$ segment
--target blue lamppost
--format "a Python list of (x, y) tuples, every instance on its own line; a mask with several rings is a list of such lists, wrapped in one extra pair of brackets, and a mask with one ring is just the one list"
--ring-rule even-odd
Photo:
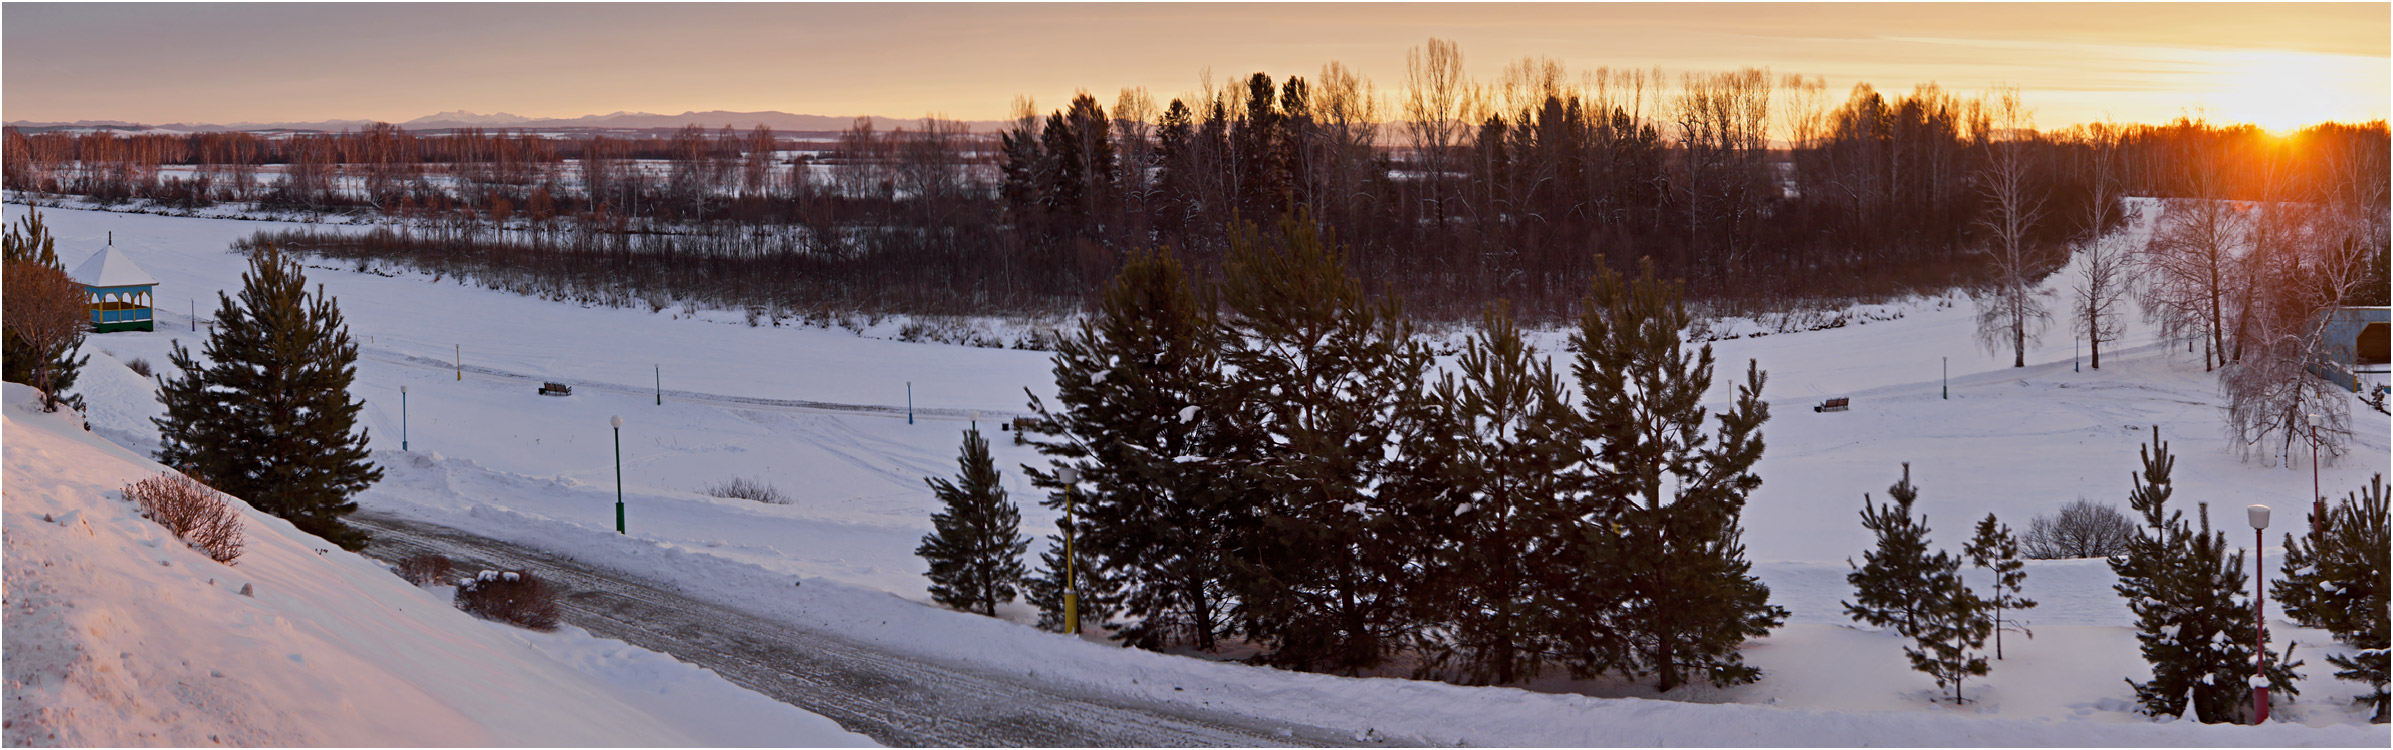
[(402, 451), (408, 450), (407, 427), (407, 389), (404, 385), (401, 387), (402, 399)]
[(619, 534), (625, 533), (625, 506), (623, 498), (623, 489), (621, 465), (620, 430), (624, 420), (618, 415), (612, 417), (610, 421), (614, 431), (614, 443), (618, 497), (615, 506), (616, 526)]

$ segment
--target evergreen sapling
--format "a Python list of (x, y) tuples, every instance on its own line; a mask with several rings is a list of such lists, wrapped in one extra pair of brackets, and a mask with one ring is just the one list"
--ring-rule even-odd
[(936, 602), (954, 608), (994, 616), (996, 605), (1011, 601), (1025, 572), (1022, 557), (1029, 542), (1021, 535), (1019, 510), (1007, 497), (989, 451), (988, 443), (976, 427), (965, 431), (956, 481), (939, 478), (925, 479), (946, 509), (932, 516), (934, 531), (924, 536), (916, 553), (929, 563), (930, 592)]

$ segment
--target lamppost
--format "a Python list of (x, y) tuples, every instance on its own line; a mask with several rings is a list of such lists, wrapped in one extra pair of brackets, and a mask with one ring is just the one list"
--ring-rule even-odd
[(2313, 451), (2313, 498), (2312, 533), (2315, 538), (2320, 532), (2319, 526), (2325, 522), (2325, 514), (2319, 476), (2319, 437), (2318, 432), (2323, 420), (2322, 415), (2317, 413), (2307, 413), (2306, 420), (2311, 432), (2310, 440)]
[(1075, 635), (1080, 633), (1077, 609), (1076, 562), (1074, 555), (1074, 542), (1076, 521), (1073, 489), (1079, 474), (1076, 467), (1066, 465), (1057, 469), (1056, 476), (1064, 485), (1067, 515), (1064, 535), (1065, 547), (1065, 588), (1063, 596), (1066, 632)]
[(401, 389), (402, 397), (402, 451), (408, 450), (407, 427), (407, 387), (402, 385)]
[(614, 441), (616, 472), (618, 496), (615, 506), (616, 525), (619, 534), (625, 534), (625, 506), (623, 498), (623, 490), (621, 464), (620, 432), (623, 422), (622, 417), (618, 415), (611, 418), (610, 423), (614, 431)]
[(2270, 509), (2267, 505), (2254, 504), (2247, 506), (2247, 518), (2255, 533), (2254, 557), (2256, 570), (2254, 579), (2256, 628), (2255, 635), (2255, 672), (2252, 683), (2255, 724), (2266, 723), (2269, 713), (2268, 688), (2265, 645), (2265, 570), (2261, 563), (2264, 530), (2269, 523)]

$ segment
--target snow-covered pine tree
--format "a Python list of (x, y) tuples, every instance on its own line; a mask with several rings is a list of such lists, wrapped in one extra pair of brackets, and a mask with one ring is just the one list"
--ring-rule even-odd
[[(1052, 461), (1077, 467), (1082, 489), (1075, 499), (1084, 534), (1074, 543), (1104, 562), (1117, 585), (1127, 623), (1116, 635), (1129, 645), (1155, 650), (1182, 641), (1210, 651), (1227, 624), (1222, 557), (1228, 526), (1221, 507), (1230, 484), (1223, 479), (1222, 448), (1215, 429), (1220, 376), (1210, 314), (1198, 290), (1168, 253), (1134, 252), (1106, 290), (1096, 313), (1058, 344), (1053, 363), (1059, 408), (1052, 409), (1032, 395), (1029, 408), (1039, 416), (1032, 443)], [(1034, 481), (1051, 490), (1061, 490), (1050, 474), (1033, 470)]]
[(1990, 594), (1982, 599), (1992, 608), (1993, 634), (1996, 660), (2002, 659), (2002, 635), (2006, 630), (2017, 632), (2032, 640), (2033, 633), (2014, 617), (2006, 618), (2005, 612), (2035, 608), (2038, 603), (2022, 596), (2025, 573), (2018, 542), (2007, 525), (2000, 524), (1995, 515), (1991, 513), (1977, 525), (1974, 536), (1964, 551), (1972, 566), (1990, 571), (1993, 576)]
[[(67, 393), (73, 387), (88, 356), (76, 357), (82, 342), (81, 336), (43, 352), (14, 334), (0, 335), (6, 350), (0, 353), (0, 368), (5, 370), (3, 380), (34, 385), (36, 378), (36, 364), (45, 361), (49, 364), (45, 375), (49, 384), (48, 392), (58, 401), (79, 411), (85, 407), (81, 396)], [(63, 274), (66, 270), (55, 252), (55, 238), (47, 229), (38, 210), (33, 210), (0, 235), (0, 245), (7, 263), (29, 262), (46, 266)]]
[(1429, 551), (1429, 566), (1409, 597), (1417, 619), (1432, 625), (1418, 647), (1425, 657), (1421, 673), (1449, 675), (1471, 684), (1504, 684), (1534, 676), (1560, 649), (1558, 620), (1594, 615), (1569, 609), (1563, 586), (1552, 585), (1580, 568), (1572, 558), (1576, 546), (1563, 530), (1577, 526), (1567, 511), (1572, 492), (1563, 473), (1577, 461), (1572, 409), (1549, 361), (1524, 342), (1507, 309), (1500, 303), (1486, 314), (1482, 328), (1460, 355), (1455, 368), (1434, 386), (1430, 398), (1438, 413), (1420, 446), (1405, 449), (1435, 494), (1418, 527)]
[(1988, 673), (1988, 663), (1981, 650), (1994, 625), (1988, 602), (1975, 595), (1958, 575), (1960, 559), (1940, 553), (1936, 559), (1940, 568), (1931, 574), (1926, 593), (1918, 609), (1913, 644), (1904, 650), (1915, 670), (1933, 676), (1939, 688), (1950, 687), (1956, 704), (1966, 703), (1962, 684), (1968, 676), (1982, 676)]
[(1019, 510), (1007, 496), (990, 454), (988, 442), (976, 426), (964, 432), (957, 479), (925, 478), (946, 509), (931, 516), (935, 531), (923, 537), (916, 553), (929, 563), (930, 592), (936, 601), (952, 608), (994, 616), (996, 604), (1012, 601), (1025, 571), (1022, 557), (1029, 542), (1021, 535)]
[(1915, 517), (1911, 511), (1919, 492), (1910, 480), (1908, 463), (1904, 463), (1902, 479), (1888, 489), (1891, 503), (1877, 506), (1865, 492), (1862, 525), (1876, 534), (1877, 548), (1864, 553), (1864, 562), (1858, 566), (1847, 560), (1853, 571), (1846, 577), (1855, 589), (1854, 601), (1843, 602), (1846, 614), (1858, 622), (1878, 627), (1891, 626), (1907, 638), (1920, 634), (1922, 612), (1940, 593), (1937, 575), (1958, 565), (1949, 553), (1929, 551), (1929, 528), (1923, 515)]
[[(2251, 602), (2241, 597), (2248, 580), (2240, 552), (2230, 555), (2225, 534), (2210, 529), (2206, 504), (2198, 515), (2199, 527), (2189, 525), (2181, 512), (2166, 507), (2174, 491), (2170, 476), (2175, 462), (2154, 426), (2152, 443), (2141, 449), (2143, 470), (2135, 475), (2129, 503), (2146, 524), (2128, 544), (2127, 552), (2109, 560), (2119, 580), (2115, 587), (2136, 617), (2139, 647), (2153, 674), (2142, 684), (2129, 679), (2145, 714), (2182, 716), (2189, 706), (2202, 723), (2249, 721), (2256, 626)], [(2271, 653), (2265, 673), (2274, 698), (2294, 696), (2295, 668), (2302, 664)]]
[(2283, 579), (2272, 583), (2270, 592), (2289, 616), (2306, 626), (2328, 630), (2355, 653), (2330, 655), (2327, 660), (2339, 669), (2335, 677), (2371, 685), (2373, 692), (2355, 698), (2355, 702), (2375, 707), (2372, 722), (2387, 723), (2388, 623), (2388, 591), (2393, 589), (2393, 571), (2387, 564), (2393, 553), (2393, 540), (2389, 540), (2387, 492), (2381, 473), (2365, 487), (2327, 509), (2327, 518), (2311, 518), (2312, 535), (2286, 535)]
[(1230, 376), (1224, 389), (1226, 442), (1240, 447), (1230, 458), (1240, 496), (1227, 510), (1238, 521), (1228, 548), (1240, 628), (1265, 651), (1262, 660), (1299, 669), (1354, 672), (1377, 665), (1409, 626), (1401, 592), (1422, 544), (1401, 531), (1415, 519), (1417, 497), (1400, 490), (1406, 463), (1388, 450), (1425, 421), (1421, 386), (1431, 360), (1394, 303), (1368, 300), (1360, 283), (1346, 274), (1340, 252), (1306, 214), (1283, 218), (1275, 237), (1246, 226), (1233, 234), (1222, 285), (1221, 356)]
[(339, 521), (357, 507), (350, 498), (383, 476), (369, 460), (368, 431), (355, 423), (363, 402), (350, 399), (357, 352), (334, 301), (320, 289), (311, 295), (297, 261), (266, 244), (251, 254), (238, 299), (221, 295), (212, 334), (203, 345), (204, 364), (177, 342), (169, 359), (181, 375), (169, 382), (160, 377), (165, 417), (152, 419), (162, 433), (159, 460), (350, 551), (363, 548), (367, 535)]
[(1591, 452), (1576, 474), (1602, 507), (1572, 509), (1590, 522), (1580, 530), (1592, 565), (1572, 573), (1593, 591), (1573, 593), (1593, 608), (1579, 614), (1595, 625), (1570, 635), (1573, 671), (1619, 669), (1638, 676), (1656, 676), (1661, 691), (1698, 679), (1722, 686), (1756, 681), (1761, 671), (1741, 662), (1740, 644), (1783, 623), (1787, 610), (1769, 603), (1769, 588), (1751, 575), (1741, 542), (1740, 515), (1748, 496), (1762, 481), (1751, 471), (1764, 451), (1760, 428), (1770, 414), (1760, 397), (1765, 375), (1751, 362), (1734, 407), (1718, 415), (1718, 431), (1707, 436), (1702, 399), (1712, 380), (1714, 359), (1710, 346), (1686, 353), (1682, 334), (1690, 319), (1675, 284), (1655, 279), (1650, 261), (1634, 281), (1599, 267), (1573, 337), (1573, 372), (1581, 387), (1578, 441)]

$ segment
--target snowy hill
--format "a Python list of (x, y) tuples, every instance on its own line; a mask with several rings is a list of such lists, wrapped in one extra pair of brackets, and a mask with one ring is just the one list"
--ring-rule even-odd
[[(735, 310), (683, 315), (555, 303), (413, 274), (363, 273), (314, 261), (308, 276), (336, 296), (362, 348), (356, 388), (386, 479), (359, 498), (368, 511), (426, 521), (588, 560), (767, 617), (820, 627), (963, 668), (1036, 676), (1101, 694), (1172, 700), (1407, 742), (1531, 745), (1763, 744), (2234, 745), (2385, 745), (2389, 735), (2347, 704), (2360, 686), (2334, 679), (2322, 656), (2338, 647), (2272, 613), (2271, 628), (2308, 659), (2300, 697), (2265, 728), (2164, 725), (2132, 712), (2126, 679), (2146, 677), (2107, 567), (2098, 561), (2031, 562), (2027, 585), (2036, 640), (2015, 642), (1963, 708), (1931, 702), (1934, 684), (1905, 665), (1898, 636), (1850, 627), (1837, 602), (1849, 596), (1845, 562), (1870, 544), (1856, 517), (1862, 493), (1882, 494), (1909, 460), (1939, 547), (1958, 549), (1970, 523), (1992, 511), (2016, 529), (2080, 496), (2122, 507), (2137, 449), (2155, 423), (2175, 448), (2180, 498), (2221, 508), (2266, 501), (2281, 507), (2265, 551), (2273, 575), (2281, 532), (2300, 533), (2310, 471), (2240, 462), (2222, 434), (2216, 380), (2135, 324), (2098, 370), (2072, 368), (2068, 333), (2056, 329), (2019, 369), (1975, 347), (1968, 300), (1930, 297), (1886, 305), (1889, 319), (1829, 330), (1740, 338), (1715, 344), (1724, 372), (1755, 358), (1768, 373), (1773, 415), (1744, 538), (1774, 599), (1794, 612), (1789, 626), (1747, 646), (1748, 659), (1768, 672), (1760, 684), (1727, 690), (1681, 689), (1660, 700), (1638, 685), (1551, 677), (1507, 689), (1300, 674), (1080, 643), (1032, 629), (1019, 602), (990, 619), (929, 606), (915, 546), (937, 505), (921, 478), (952, 474), (959, 430), (976, 410), (1028, 530), (1054, 527), (1018, 468), (1041, 458), (992, 426), (1020, 411), (1026, 388), (1053, 402), (1047, 353), (868, 340), (837, 330), (746, 327)], [(159, 331), (99, 335), (81, 383), (97, 433), (132, 446), (154, 446), (152, 384), (119, 364), (139, 357), (161, 367), (170, 341), (197, 342), (174, 298), (237, 288), (242, 264), (225, 243), (276, 224), (46, 209), (62, 249), (97, 247), (109, 231), (162, 281)], [(2353, 454), (2323, 470), (2326, 493), (2338, 497), (2386, 467), (2388, 421), (2365, 409), (2354, 413)], [(701, 488), (735, 476), (759, 479), (796, 498), (787, 506), (708, 496)], [(613, 531), (616, 479), (607, 418), (620, 413), (629, 535)], [(1839, 394), (1854, 398), (1851, 412), (1816, 414), (1805, 406)], [(574, 382), (570, 398), (535, 396), (540, 380)], [(2149, 213), (2126, 230), (2131, 241), (2152, 230)], [(1560, 335), (1540, 336), (1542, 351), (1559, 352)], [(2048, 292), (2066, 290), (2066, 272), (2047, 281)], [(661, 363), (664, 403), (650, 391)], [(450, 362), (462, 344), (463, 378)], [(795, 400), (862, 407), (793, 406)]]
[(158, 473), (162, 467), (82, 430), (70, 413), (40, 414), (31, 389), (10, 383), (5, 390), (6, 742), (9, 746), (240, 745), (389, 746), (592, 745), (869, 745), (827, 720), (736, 688), (710, 672), (568, 628), (544, 635), (467, 617), (436, 593), (411, 587), (375, 562), (337, 550), (281, 520), (242, 507), (247, 542), (244, 554), (228, 568), (187, 547), (118, 498), (118, 487)]

